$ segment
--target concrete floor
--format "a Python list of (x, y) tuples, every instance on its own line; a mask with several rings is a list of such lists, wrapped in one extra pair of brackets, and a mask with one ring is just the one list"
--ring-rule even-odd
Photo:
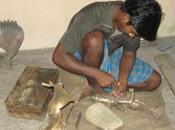
[[(174, 37), (170, 39), (168, 39), (166, 38), (161, 41), (159, 39), (159, 43), (153, 44), (155, 43), (150, 43), (142, 44), (142, 46), (139, 50), (138, 52), (138, 56), (142, 58), (148, 62), (157, 70), (161, 73), (161, 71), (160, 70), (153, 57), (157, 55), (167, 53), (171, 55), (174, 59), (175, 61), (175, 46), (171, 43), (174, 43)], [(174, 96), (166, 80), (165, 81), (165, 77), (161, 74), (162, 76), (162, 83), (160, 87), (163, 99), (164, 99), (166, 105), (165, 110), (170, 119), (172, 123), (173, 130), (175, 130), (175, 110), (174, 112), (175, 104), (175, 94)], [(163, 52), (161, 52), (159, 48), (163, 45), (162, 41), (165, 41), (171, 44), (168, 45), (174, 46), (167, 50)]]
[[(0, 91), (0, 121), (1, 127), (0, 125), (0, 130), (37, 130), (41, 127), (47, 123), (47, 118), (43, 121), (28, 120), (24, 119), (20, 119), (8, 116), (4, 103), (5, 100), (12, 89), (14, 87), (15, 83), (23, 70), (26, 66), (32, 66), (52, 68), (56, 68), (57, 67), (51, 63), (51, 57), (53, 49), (41, 49), (43, 50), (22, 51), (17, 54), (13, 61), (13, 68), (9, 69), (2, 67), (0, 69), (0, 84), (1, 82)], [(163, 99), (166, 105), (165, 109), (165, 113), (162, 118), (156, 119), (150, 115), (139, 112), (128, 110), (124, 112), (120, 112), (116, 110), (112, 109), (114, 111), (124, 120), (125, 126), (121, 130), (133, 130), (137, 129), (142, 130), (175, 130), (175, 110), (174, 112), (175, 106), (175, 97), (172, 93), (166, 81), (163, 76), (163, 81), (159, 90), (161, 91)], [(150, 63), (154, 68), (159, 69), (153, 58), (154, 55), (157, 55), (163, 53), (156, 49), (159, 47), (155, 44), (142, 44), (142, 45), (138, 52), (138, 56), (141, 57)], [(65, 82), (65, 86), (74, 86), (72, 85), (78, 86), (73, 89), (67, 88), (68, 90), (74, 92), (79, 89), (78, 87), (81, 86), (80, 80), (76, 80), (77, 78), (73, 79), (74, 75), (69, 74), (65, 74), (65, 72), (61, 72), (63, 76), (62, 77), (63, 82), (66, 79), (68, 82), (69, 78), (75, 83)], [(98, 130), (95, 127), (83, 120), (80, 124), (81, 124), (80, 130)], [(80, 110), (83, 114), (85, 109), (92, 103), (85, 99), (81, 101), (80, 107), (77, 107), (76, 110)], [(147, 96), (144, 97), (145, 99), (152, 98), (160, 97), (160, 94), (156, 95), (158, 93), (155, 92), (147, 94), (143, 93)], [(164, 53), (170, 53), (175, 59), (175, 47), (168, 50)], [(76, 118), (76, 111), (75, 116)], [(170, 123), (171, 120), (171, 125)]]

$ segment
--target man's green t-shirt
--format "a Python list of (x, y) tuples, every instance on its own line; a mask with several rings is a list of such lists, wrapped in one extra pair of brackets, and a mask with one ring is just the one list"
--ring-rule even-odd
[(109, 44), (109, 52), (112, 53), (115, 49), (121, 47), (122, 45), (125, 49), (129, 51), (133, 51), (138, 49), (140, 45), (140, 39), (139, 37), (131, 38), (127, 35), (122, 33), (117, 30), (113, 30), (112, 25), (112, 14), (115, 4), (121, 4), (121, 2), (116, 2), (112, 1), (114, 2), (99, 2), (93, 3), (85, 7), (75, 14), (70, 23), (66, 31), (62, 37), (59, 42), (61, 44), (65, 47), (68, 52), (72, 53), (79, 49), (82, 41), (85, 35), (88, 33), (96, 30), (101, 31), (105, 34), (105, 39), (108, 40)]

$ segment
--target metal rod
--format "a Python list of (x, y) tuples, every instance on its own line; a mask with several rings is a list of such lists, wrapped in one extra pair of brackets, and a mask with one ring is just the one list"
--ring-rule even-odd
[(82, 114), (83, 113), (79, 112), (78, 115), (75, 126), (75, 129), (78, 130), (79, 129), (79, 125), (81, 120)]
[(66, 124), (67, 123), (72, 112), (75, 105), (74, 106), (74, 102), (70, 109), (65, 119), (64, 123)]

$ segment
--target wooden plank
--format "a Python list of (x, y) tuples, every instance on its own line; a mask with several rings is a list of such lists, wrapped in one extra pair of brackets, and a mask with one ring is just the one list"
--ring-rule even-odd
[(26, 67), (17, 81), (16, 84), (11, 92), (5, 101), (7, 110), (10, 115), (18, 117), (43, 120), (46, 114), (46, 112), (47, 106), (52, 94), (52, 90), (44, 87), (40, 84), (43, 82), (44, 82), (48, 83), (50, 81), (52, 81), (54, 83), (56, 83), (58, 79), (58, 70), (56, 69), (43, 68), (31, 67)]
[(171, 54), (166, 54), (168, 53), (164, 54), (163, 54), (155, 56), (154, 58), (159, 67), (162, 72), (162, 73), (167, 81), (174, 95), (175, 95), (175, 60), (169, 55)]

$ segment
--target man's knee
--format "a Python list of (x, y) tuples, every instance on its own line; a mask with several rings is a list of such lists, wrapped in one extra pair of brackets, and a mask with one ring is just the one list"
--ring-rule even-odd
[(91, 32), (87, 34), (86, 35), (83, 41), (82, 45), (80, 49), (81, 56), (82, 58), (82, 62), (83, 62), (88, 65), (95, 67), (99, 67), (101, 63), (103, 55), (103, 34), (101, 32), (95, 31), (93, 32)]
[(155, 70), (153, 70), (153, 72), (149, 80), (150, 84), (149, 82), (149, 90), (153, 90), (159, 87), (161, 83), (161, 75), (159, 74), (160, 73)]
[(96, 51), (103, 49), (103, 44), (104, 40), (103, 33), (98, 31), (92, 31), (94, 32), (90, 32), (86, 34), (83, 40), (83, 41), (82, 45), (83, 49), (89, 49), (93, 51), (94, 48)]

